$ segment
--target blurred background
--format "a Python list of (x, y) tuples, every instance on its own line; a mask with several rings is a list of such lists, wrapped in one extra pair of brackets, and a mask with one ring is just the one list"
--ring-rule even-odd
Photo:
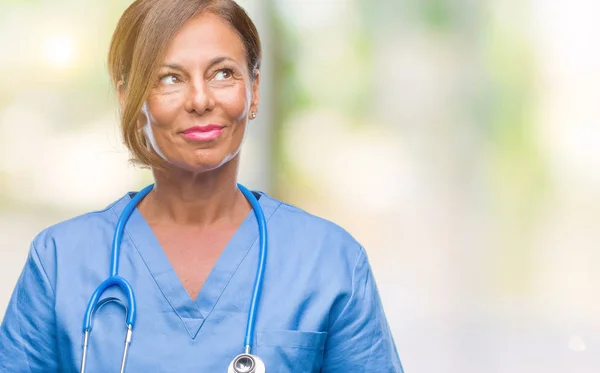
[[(584, 0), (240, 0), (257, 23), (265, 48), (260, 118), (254, 122), (243, 152), (242, 182), (344, 226), (367, 248), (400, 356), (407, 372), (488, 373), (502, 372), (595, 373), (600, 372), (600, 250), (600, 110), (600, 50), (598, 46), (600, 1)], [(110, 37), (119, 17), (132, 0), (0, 0), (0, 315), (1, 319), (34, 235), (51, 224), (88, 211), (100, 209), (130, 190), (137, 190), (151, 180), (148, 171), (132, 168), (119, 136), (116, 98), (110, 86), (105, 63)]]

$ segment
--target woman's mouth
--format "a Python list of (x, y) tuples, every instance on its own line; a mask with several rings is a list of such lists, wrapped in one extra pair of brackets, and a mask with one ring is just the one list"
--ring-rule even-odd
[(202, 126), (197, 126), (191, 127), (182, 132), (182, 136), (189, 140), (194, 141), (201, 141), (199, 142), (211, 141), (217, 138), (223, 131), (225, 127), (221, 125), (213, 124)]

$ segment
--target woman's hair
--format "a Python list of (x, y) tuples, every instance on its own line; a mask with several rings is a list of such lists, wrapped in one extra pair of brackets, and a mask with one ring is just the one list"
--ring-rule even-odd
[(148, 149), (143, 132), (138, 129), (138, 122), (139, 115), (153, 87), (169, 41), (186, 22), (202, 12), (209, 12), (222, 18), (238, 33), (244, 46), (248, 70), (253, 80), (256, 76), (255, 72), (260, 68), (261, 58), (261, 44), (256, 27), (245, 11), (234, 0), (137, 0), (126, 9), (113, 34), (108, 57), (108, 67), (112, 82), (124, 95), (121, 117), (121, 128), (124, 141), (132, 154), (132, 161), (140, 166), (160, 168), (163, 163), (161, 159)]

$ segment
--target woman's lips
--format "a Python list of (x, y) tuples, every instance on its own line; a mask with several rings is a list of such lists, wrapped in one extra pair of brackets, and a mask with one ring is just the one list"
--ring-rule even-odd
[(189, 128), (182, 132), (182, 136), (189, 140), (194, 141), (210, 141), (215, 139), (223, 132), (224, 128), (223, 126), (214, 124), (210, 124), (205, 126), (196, 126)]

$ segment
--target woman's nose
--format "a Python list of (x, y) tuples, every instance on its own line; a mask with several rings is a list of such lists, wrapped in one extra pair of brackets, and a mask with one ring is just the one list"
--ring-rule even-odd
[(189, 86), (188, 96), (186, 100), (186, 110), (191, 113), (191, 112), (195, 112), (198, 114), (203, 114), (204, 112), (212, 110), (214, 107), (214, 99), (210, 89), (205, 81), (201, 80), (202, 81), (195, 82)]

